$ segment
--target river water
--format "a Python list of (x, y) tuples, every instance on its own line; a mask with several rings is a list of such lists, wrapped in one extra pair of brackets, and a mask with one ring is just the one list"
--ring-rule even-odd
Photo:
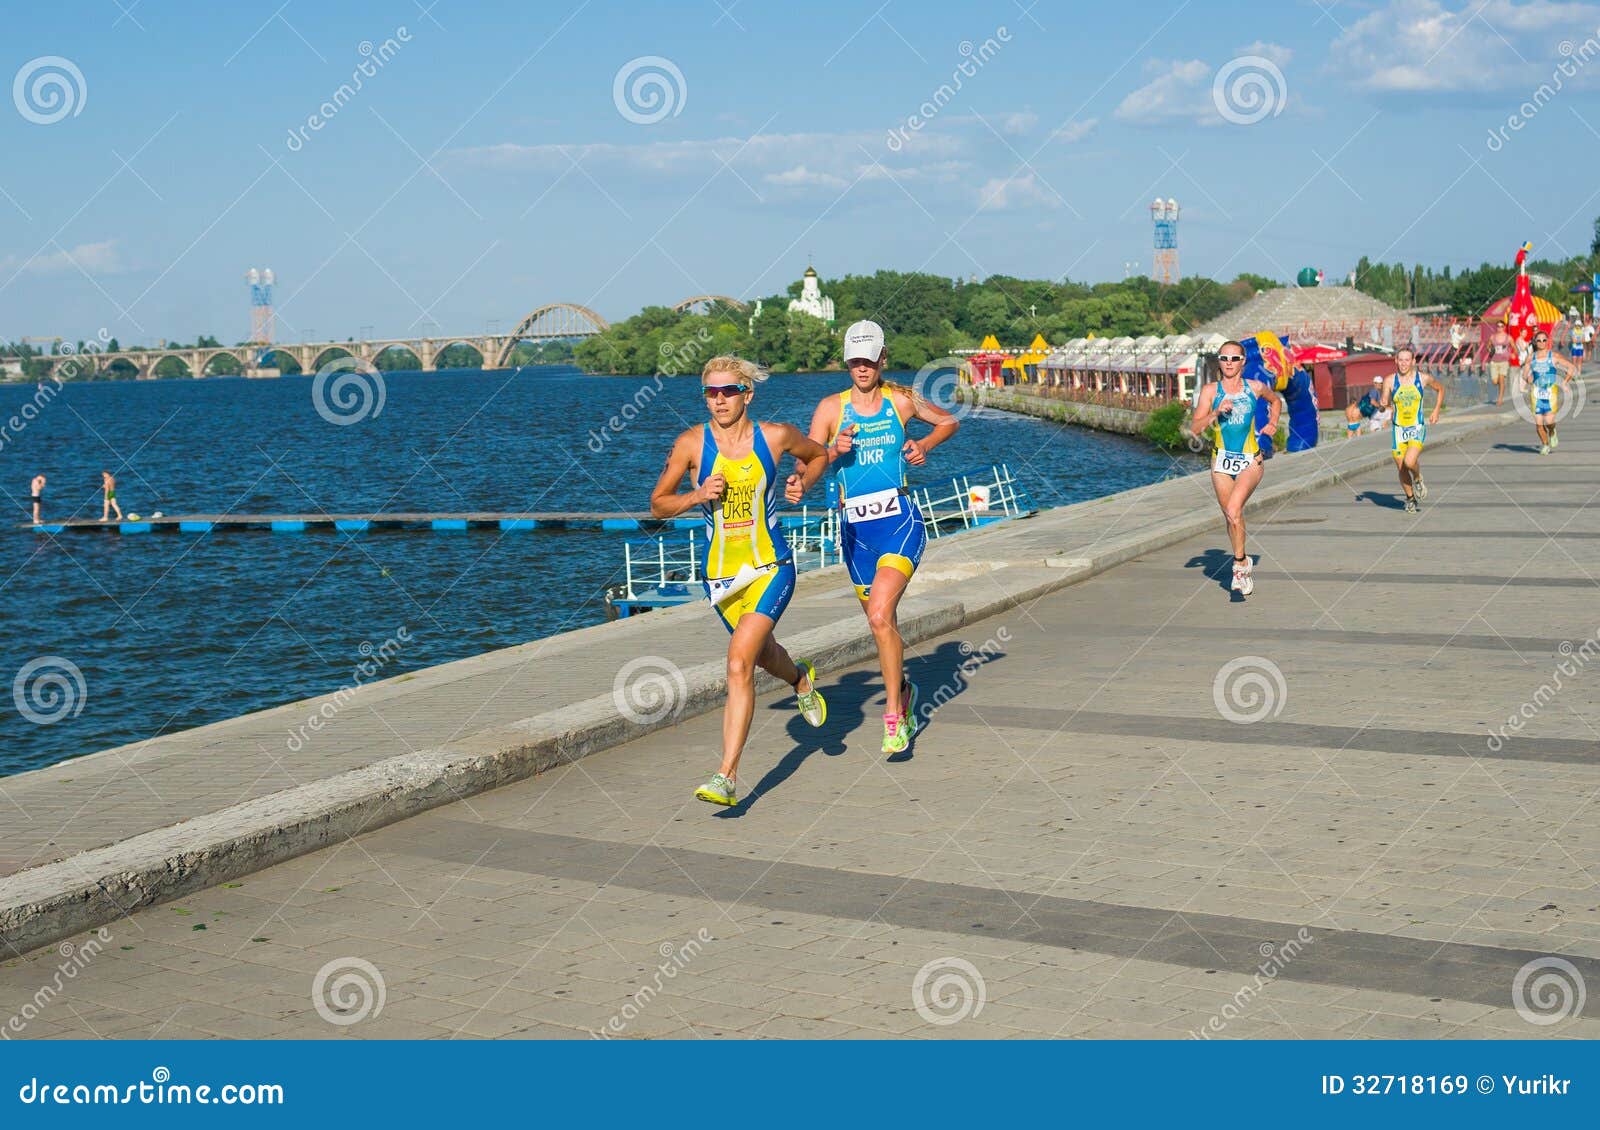
[[(354, 670), (374, 650), (385, 657), (381, 678), (604, 621), (603, 587), (620, 578), (622, 534), (596, 531), (152, 534), (67, 533), (51, 538), (11, 527), (28, 519), (28, 481), (47, 475), (45, 518), (100, 517), (99, 472), (113, 470), (124, 514), (416, 511), (643, 511), (673, 435), (706, 417), (696, 380), (584, 377), (570, 368), (383, 374), (381, 407), (371, 384), (357, 398), (316, 397), (311, 377), (86, 383), (61, 386), (30, 422), (17, 415), (38, 393), (32, 384), (0, 385), (0, 656), (0, 775), (335, 690), (355, 679)], [(978, 408), (912, 482), (1008, 460), (1040, 506), (1058, 506), (1142, 485), (1198, 466), (1151, 450), (1145, 443)], [(818, 398), (846, 386), (842, 373), (775, 376), (759, 388), (754, 414), (806, 426)]]

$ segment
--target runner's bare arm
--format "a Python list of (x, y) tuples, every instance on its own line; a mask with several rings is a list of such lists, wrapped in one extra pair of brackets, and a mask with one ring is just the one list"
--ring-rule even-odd
[(1445, 388), (1443, 382), (1429, 374), (1424, 374), (1425, 387), (1430, 386), (1435, 390), (1436, 400), (1428, 419), (1428, 424), (1436, 424), (1445, 404)]
[(704, 487), (696, 487), (687, 492), (679, 492), (684, 476), (694, 471), (698, 453), (695, 445), (698, 429), (691, 429), (679, 434), (667, 458), (662, 472), (651, 495), (651, 514), (657, 518), (672, 518), (680, 515), (705, 501)]
[(952, 438), (959, 429), (960, 422), (955, 416), (919, 395), (891, 392), (896, 399), (896, 405), (904, 420), (915, 418), (932, 426), (933, 430), (929, 434), (914, 442), (924, 456), (936, 447)]
[(819, 480), (829, 466), (828, 450), (818, 441), (802, 433), (796, 428), (787, 424), (765, 423), (769, 448), (780, 456), (786, 452), (796, 458), (796, 471), (787, 477), (785, 484), (786, 501), (795, 502)]
[(1213, 404), (1215, 397), (1216, 382), (1208, 382), (1201, 387), (1198, 397), (1198, 402), (1190, 421), (1190, 433), (1198, 438), (1204, 430), (1210, 427), (1215, 418), (1215, 412)]

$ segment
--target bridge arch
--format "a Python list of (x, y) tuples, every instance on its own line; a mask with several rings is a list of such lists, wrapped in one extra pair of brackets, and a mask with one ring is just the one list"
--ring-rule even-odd
[(506, 367), (517, 343), (523, 340), (546, 340), (595, 336), (610, 328), (609, 323), (596, 312), (584, 306), (565, 302), (548, 304), (536, 308), (523, 318), (508, 337), (496, 362), (497, 367)]
[(480, 358), (477, 368), (482, 368), (487, 365), (490, 359), (484, 350), (482, 343), (469, 339), (458, 339), (440, 344), (435, 341), (433, 368), (437, 372), (439, 368), (438, 359), (445, 351), (459, 346), (468, 348)]
[[(199, 372), (191, 375), (199, 377), (206, 376), (212, 361), (219, 357), (229, 357), (238, 364), (240, 373), (244, 371), (245, 361), (242, 350), (227, 348), (219, 348), (206, 351), (202, 351), (199, 358)], [(235, 374), (209, 374), (213, 375), (237, 375)]]
[[(253, 363), (260, 367), (274, 367), (285, 373), (293, 375), (303, 375), (304, 370), (297, 357), (290, 349), (270, 346), (260, 350)], [(252, 363), (247, 360), (242, 363), (248, 371)], [(246, 358), (254, 349), (246, 347)], [(292, 369), (285, 366), (285, 360)]]
[(171, 352), (165, 352), (153, 357), (147, 367), (148, 374), (153, 377), (157, 376), (157, 369), (165, 362), (169, 360), (177, 361), (190, 378), (197, 376), (189, 362), (188, 358), (177, 353)]
[(401, 352), (408, 354), (415, 360), (416, 369), (421, 372), (426, 366), (426, 361), (424, 357), (424, 343), (415, 341), (390, 341), (372, 350), (369, 360), (375, 367), (378, 359), (386, 354)]
[(703, 307), (707, 309), (697, 312), (708, 312), (712, 308), (719, 305), (743, 312), (748, 312), (749, 308), (748, 304), (740, 300), (725, 295), (706, 294), (688, 297), (671, 307), (675, 312), (682, 313), (689, 312), (697, 307)]
[(343, 357), (359, 357), (356, 349), (351, 345), (331, 345), (320, 350), (313, 358), (308, 371), (314, 373), (320, 370), (323, 365)]

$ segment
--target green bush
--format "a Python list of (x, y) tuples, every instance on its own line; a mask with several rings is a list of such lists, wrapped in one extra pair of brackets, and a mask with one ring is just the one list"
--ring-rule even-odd
[(1173, 401), (1153, 410), (1143, 430), (1143, 435), (1159, 447), (1169, 450), (1183, 449), (1187, 446), (1189, 438), (1185, 423), (1188, 413), (1188, 404), (1182, 401)]

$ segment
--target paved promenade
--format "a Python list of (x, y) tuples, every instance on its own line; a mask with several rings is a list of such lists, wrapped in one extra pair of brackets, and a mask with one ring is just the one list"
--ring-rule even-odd
[[(779, 636), (823, 657), (829, 724), (812, 731), (777, 694), (760, 700), (737, 809), (717, 811), (689, 797), (716, 762), (715, 675), (725, 639), (702, 607), (664, 612), (372, 685), (298, 753), (283, 738), (316, 704), (298, 704), (0, 782), (0, 806), (25, 811), (0, 831), (0, 913), (15, 955), (0, 965), (0, 1034), (13, 1038), (120, 1037), (975, 1037), (1594, 1037), (1600, 1034), (1600, 623), (1594, 550), (1600, 538), (1600, 430), (1586, 414), (1565, 425), (1556, 454), (1536, 456), (1528, 424), (1452, 417), (1425, 458), (1430, 494), (1421, 515), (1403, 514), (1388, 457), (1368, 438), (1273, 462), (1251, 518), (1258, 588), (1247, 601), (1227, 592), (1228, 553), (1208, 482), (1198, 475), (935, 545), (905, 607), (911, 674), (937, 710), (906, 756), (878, 754), (879, 676), (860, 648), (860, 617), (840, 576), (806, 578)], [(623, 664), (650, 656), (672, 665), (651, 685), (617, 681)], [(267, 868), (274, 828), (309, 852)], [(46, 948), (51, 923), (105, 921)], [(650, 719), (653, 730), (618, 717), (613, 688)], [(265, 830), (246, 853), (226, 838), (255, 821)], [(539, 776), (479, 792), (538, 766)]]

